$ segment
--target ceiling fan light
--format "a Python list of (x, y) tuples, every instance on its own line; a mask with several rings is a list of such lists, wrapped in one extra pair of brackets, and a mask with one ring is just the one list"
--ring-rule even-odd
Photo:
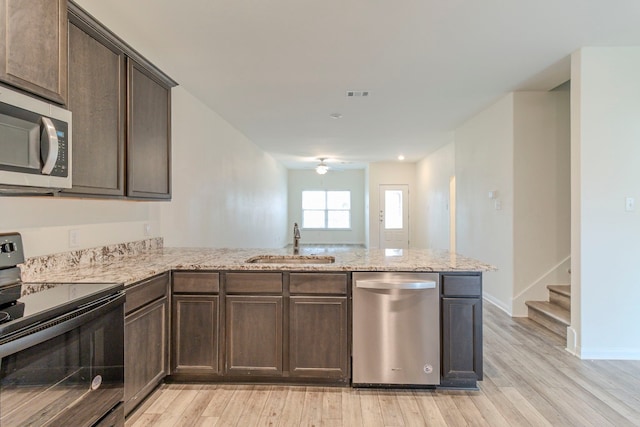
[(329, 168), (328, 167), (327, 165), (320, 163), (322, 164), (317, 165), (315, 169), (318, 174), (323, 175), (327, 173)]

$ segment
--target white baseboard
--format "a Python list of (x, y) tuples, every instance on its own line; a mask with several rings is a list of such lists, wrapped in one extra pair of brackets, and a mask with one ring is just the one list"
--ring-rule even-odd
[(512, 316), (511, 309), (501, 301), (500, 301), (489, 294), (485, 292), (483, 292), (483, 299), (488, 302), (494, 305), (503, 311), (511, 317)]
[(595, 360), (640, 360), (640, 348), (585, 348), (580, 348), (577, 355), (584, 360), (590, 359)]

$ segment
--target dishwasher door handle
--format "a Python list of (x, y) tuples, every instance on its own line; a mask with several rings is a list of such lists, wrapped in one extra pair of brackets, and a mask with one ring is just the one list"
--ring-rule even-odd
[(406, 279), (404, 280), (394, 279), (388, 280), (356, 280), (356, 287), (364, 289), (405, 290), (413, 290), (436, 289), (436, 281), (425, 281)]

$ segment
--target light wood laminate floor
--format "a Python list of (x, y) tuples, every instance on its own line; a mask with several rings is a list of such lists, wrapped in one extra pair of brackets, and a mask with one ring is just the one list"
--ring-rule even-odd
[(166, 384), (157, 389), (127, 420), (126, 427), (157, 426), (467, 426), (640, 426), (640, 361), (583, 361), (566, 352), (563, 340), (526, 319), (513, 319), (489, 303), (484, 304), (484, 335), (485, 379), (479, 383), (481, 391), (442, 391), (363, 389), (294, 386), (195, 384)]

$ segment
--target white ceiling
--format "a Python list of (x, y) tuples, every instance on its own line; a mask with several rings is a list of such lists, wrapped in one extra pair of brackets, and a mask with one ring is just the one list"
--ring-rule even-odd
[[(317, 157), (329, 157), (356, 167), (372, 161), (389, 161), (404, 153), (408, 161), (417, 161), (452, 139), (452, 130), (508, 91), (534, 89), (549, 89), (569, 79), (569, 54), (584, 46), (617, 46), (640, 45), (640, 0), (199, 0), (77, 0), (80, 4), (126, 40), (129, 35), (145, 44), (133, 46), (266, 151), (291, 168), (308, 167)], [(368, 98), (346, 98), (346, 90), (369, 90)], [(342, 113), (342, 119), (329, 118), (332, 113)]]

